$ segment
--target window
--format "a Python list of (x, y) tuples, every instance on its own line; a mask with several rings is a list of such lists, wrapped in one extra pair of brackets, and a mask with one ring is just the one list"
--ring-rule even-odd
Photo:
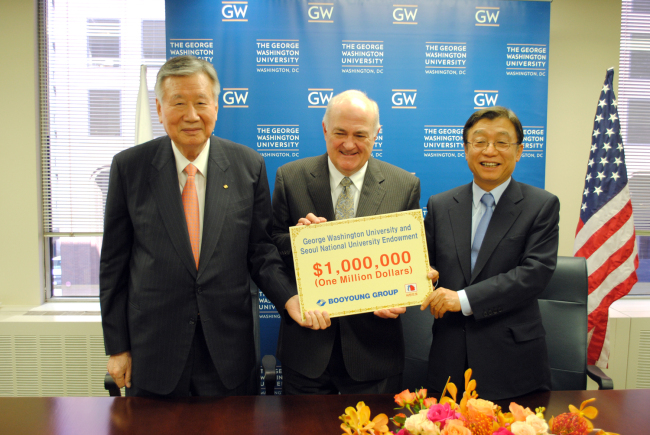
[(121, 128), (120, 121), (121, 109), (120, 111), (121, 95), (120, 90), (88, 90), (88, 106), (89, 136), (121, 136)]
[(629, 294), (650, 294), (650, 127), (648, 121), (650, 117), (650, 0), (622, 0), (621, 40), (618, 103), (618, 107), (625, 150), (630, 192), (632, 200), (639, 255), (639, 267), (637, 271), (639, 281)]
[(101, 67), (120, 67), (120, 19), (87, 19), (87, 35), (88, 57), (92, 59), (91, 65)]
[(165, 26), (165, 22), (161, 20), (142, 20), (142, 57), (146, 59), (161, 59), (165, 60), (166, 56)]
[[(138, 2), (126, 0), (106, 0), (99, 2), (80, 0), (39, 0), (39, 8), (42, 186), (45, 247), (49, 261), (48, 281), (52, 296), (98, 296), (99, 254), (101, 250), (104, 208), (111, 160), (116, 153), (134, 145), (135, 113), (141, 64), (147, 64), (147, 85), (152, 95), (158, 69), (165, 60), (165, 41), (164, 0), (145, 0)], [(157, 125), (157, 114), (153, 121), (155, 135), (165, 134)]]

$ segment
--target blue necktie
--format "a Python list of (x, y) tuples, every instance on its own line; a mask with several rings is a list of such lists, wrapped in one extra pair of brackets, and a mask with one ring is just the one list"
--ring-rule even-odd
[(482, 196), (481, 201), (486, 207), (486, 211), (482, 217), (477, 228), (472, 246), (471, 255), (471, 270), (473, 271), (479, 251), (486, 233), (493, 211), (494, 198), (491, 193), (487, 192)]

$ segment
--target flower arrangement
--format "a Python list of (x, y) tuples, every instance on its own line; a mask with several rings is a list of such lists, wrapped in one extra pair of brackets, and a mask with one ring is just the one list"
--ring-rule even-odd
[[(427, 396), (427, 389), (421, 389), (414, 392), (406, 390), (395, 396), (396, 410), (404, 410), (390, 419), (400, 429), (396, 434), (388, 429), (388, 417), (384, 414), (380, 414), (370, 421), (370, 408), (360, 401), (356, 408), (348, 407), (340, 418), (343, 422), (341, 427), (347, 435), (379, 435), (383, 434), (402, 435), (586, 435), (592, 433), (594, 428), (591, 422), (598, 414), (597, 408), (588, 405), (596, 399), (584, 400), (579, 409), (569, 404), (569, 412), (553, 417), (547, 422), (544, 416), (545, 407), (536, 408), (534, 412), (513, 402), (509, 405), (509, 412), (504, 412), (500, 407), (489, 401), (479, 398), (476, 389), (476, 381), (471, 378), (472, 370), (468, 369), (465, 373), (465, 390), (459, 404), (456, 400), (458, 387), (448, 381), (439, 400)], [(618, 435), (600, 430), (595, 435)]]

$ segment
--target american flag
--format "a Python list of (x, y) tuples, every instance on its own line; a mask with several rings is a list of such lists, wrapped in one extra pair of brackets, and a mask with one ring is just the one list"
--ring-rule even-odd
[(614, 69), (610, 68), (607, 72), (597, 107), (592, 136), (592, 142), (582, 200), (580, 216), (574, 246), (574, 256), (587, 258), (589, 291), (588, 304), (588, 329), (589, 333), (588, 364), (593, 364), (606, 369), (609, 357), (608, 311), (611, 304), (628, 293), (637, 280), (638, 255), (625, 160), (617, 109), (617, 102), (613, 88)]

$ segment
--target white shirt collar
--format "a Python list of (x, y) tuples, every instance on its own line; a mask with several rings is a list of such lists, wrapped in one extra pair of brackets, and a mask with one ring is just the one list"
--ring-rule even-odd
[[(328, 155), (328, 163), (330, 178), (331, 191), (333, 192), (340, 183), (345, 176), (335, 167)], [(358, 171), (350, 176), (349, 177), (355, 187), (360, 191), (361, 191), (363, 184), (368, 165), (368, 160)]]
[(207, 162), (209, 154), (210, 140), (209, 138), (204, 146), (201, 152), (193, 162), (190, 162), (181, 152), (172, 140), (172, 147), (175, 158), (177, 171), (178, 174), (182, 173), (187, 165), (191, 163), (197, 168), (200, 174), (207, 178)]
[[(493, 196), (495, 201), (494, 206), (499, 202), (500, 198), (508, 186), (512, 179), (510, 176), (505, 182), (491, 190), (490, 192)], [(479, 187), (473, 180), (472, 184), (473, 192), (473, 204), (474, 208), (478, 207), (481, 201), (482, 196), (488, 192)]]

